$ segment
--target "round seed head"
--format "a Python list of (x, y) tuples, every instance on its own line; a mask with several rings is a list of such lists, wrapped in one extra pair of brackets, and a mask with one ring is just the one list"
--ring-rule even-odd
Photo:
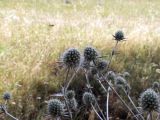
[(124, 78), (129, 78), (130, 77), (130, 73), (126, 72), (124, 72), (123, 75)]
[(75, 98), (71, 98), (73, 99), (68, 99), (67, 101), (70, 109), (75, 110), (77, 109), (78, 104)]
[(159, 89), (160, 87), (160, 86), (159, 82), (155, 82), (152, 84), (152, 88), (157, 89)]
[(67, 91), (66, 95), (67, 99), (73, 99), (75, 96), (75, 92), (72, 90), (68, 90), (70, 91)]
[(83, 95), (83, 102), (86, 106), (90, 106), (90, 105), (95, 103), (95, 97), (93, 96), (94, 95), (88, 92), (85, 92)]
[(107, 67), (108, 63), (107, 61), (103, 60), (99, 62), (98, 61), (97, 68), (97, 69), (101, 71), (102, 70), (103, 70)]
[(119, 30), (118, 30), (113, 37), (116, 39), (114, 40), (120, 41), (125, 39), (124, 36), (124, 35), (123, 31)]
[(160, 103), (158, 94), (153, 90), (152, 89), (148, 89), (142, 93), (140, 97), (140, 104), (143, 110), (146, 111), (150, 112), (153, 111), (159, 111)]
[(61, 101), (57, 99), (53, 99), (49, 101), (48, 104), (48, 111), (51, 116), (61, 116), (62, 115), (64, 110), (63, 109), (63, 105)]
[(115, 80), (116, 76), (114, 72), (113, 71), (109, 71), (107, 74), (107, 78), (110, 80)]
[(5, 92), (3, 95), (3, 99), (6, 100), (10, 100), (11, 98), (11, 94), (9, 92)]
[(63, 56), (62, 60), (63, 58), (63, 63), (69, 68), (74, 68), (79, 66), (80, 64), (81, 57), (80, 52), (76, 49), (72, 48), (64, 52)]
[(127, 84), (126, 80), (122, 77), (121, 76), (117, 76), (115, 79), (115, 85), (120, 85), (125, 86)]
[(90, 47), (86, 47), (84, 50), (84, 56), (85, 60), (90, 61), (92, 61), (96, 59), (98, 55), (98, 53), (94, 48)]

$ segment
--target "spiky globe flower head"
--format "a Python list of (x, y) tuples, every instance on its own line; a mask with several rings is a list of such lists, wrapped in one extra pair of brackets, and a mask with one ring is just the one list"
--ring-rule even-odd
[(11, 98), (11, 94), (9, 92), (5, 92), (3, 95), (3, 99), (6, 100), (10, 100)]
[(117, 76), (115, 79), (115, 85), (117, 85), (120, 86), (118, 85), (125, 86), (127, 84), (126, 80), (122, 77), (121, 76)]
[(150, 112), (153, 111), (158, 111), (159, 113), (160, 102), (158, 94), (152, 89), (148, 89), (142, 93), (140, 97), (140, 104), (143, 110), (146, 111)]
[(124, 36), (124, 35), (123, 31), (119, 30), (115, 33), (116, 34), (112, 36), (114, 37), (116, 41), (120, 41), (125, 39)]
[(74, 68), (79, 66), (80, 65), (81, 57), (80, 53), (77, 49), (71, 48), (66, 51), (64, 53), (62, 58), (63, 62), (65, 65), (66, 66), (69, 68)]
[(71, 98), (73, 99), (68, 99), (67, 102), (70, 109), (75, 110), (77, 109), (78, 104), (75, 98)]
[(82, 99), (84, 104), (87, 106), (90, 106), (91, 104), (95, 104), (95, 99), (94, 95), (88, 92), (85, 92), (83, 95), (83, 99)]
[(155, 82), (152, 84), (152, 88), (155, 89), (159, 89), (160, 87), (160, 86), (159, 82)]
[(102, 70), (104, 70), (107, 66), (108, 65), (108, 61), (102, 60), (100, 61), (99, 61), (97, 65), (97, 69), (101, 71)]
[(75, 96), (75, 92), (72, 90), (68, 90), (70, 91), (67, 91), (66, 95), (67, 99), (73, 99)]
[(128, 72), (124, 72), (123, 75), (124, 78), (129, 78), (130, 77), (130, 73)]
[(63, 105), (61, 101), (57, 99), (53, 99), (49, 101), (48, 104), (48, 111), (50, 115), (56, 117), (54, 116), (58, 117), (56, 116), (61, 116), (62, 115), (64, 110)]
[(109, 71), (107, 74), (108, 81), (109, 80), (115, 80), (116, 76), (114, 72), (113, 71)]
[(92, 47), (86, 47), (84, 50), (84, 59), (88, 61), (92, 61), (96, 59), (98, 55), (98, 52)]

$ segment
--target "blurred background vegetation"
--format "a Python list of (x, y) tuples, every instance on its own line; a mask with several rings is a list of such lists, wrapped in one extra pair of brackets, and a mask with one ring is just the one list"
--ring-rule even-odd
[[(117, 72), (122, 72), (127, 71), (131, 73), (131, 77), (129, 81), (132, 87), (132, 93), (136, 98), (139, 97), (139, 93), (148, 87), (150, 87), (153, 81), (160, 81), (160, 22), (160, 0), (72, 0), (71, 3), (66, 4), (63, 0), (0, 0), (0, 93), (7, 91), (11, 92), (13, 96), (12, 102), (10, 104), (10, 110), (14, 115), (23, 120), (38, 120), (42, 119), (46, 112), (45, 105), (45, 101), (48, 100), (50, 95), (58, 91), (64, 77), (63, 72), (57, 68), (57, 62), (64, 50), (68, 49), (70, 47), (74, 47), (82, 51), (85, 46), (90, 45), (95, 47), (104, 55), (109, 55), (115, 42), (112, 36), (119, 29), (124, 31), (127, 41), (122, 43), (118, 46), (119, 54), (115, 57), (111, 65), (111, 69)], [(76, 77), (75, 81), (82, 79)], [(106, 57), (107, 60), (109, 56)]]

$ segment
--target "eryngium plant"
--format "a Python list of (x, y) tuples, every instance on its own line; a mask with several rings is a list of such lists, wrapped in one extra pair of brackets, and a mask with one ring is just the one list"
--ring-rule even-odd
[(107, 74), (107, 79), (110, 80), (115, 80), (116, 76), (116, 75), (113, 71), (109, 71)]
[(152, 84), (152, 88), (155, 89), (159, 89), (160, 87), (160, 86), (159, 82), (155, 82)]
[(72, 90), (68, 90), (70, 91), (67, 91), (66, 95), (67, 99), (73, 99), (75, 96), (75, 92)]
[(85, 92), (83, 95), (83, 99), (82, 97), (83, 102), (86, 106), (90, 106), (91, 104), (95, 104), (95, 99), (94, 95), (88, 92)]
[(88, 61), (92, 61), (96, 59), (98, 55), (98, 53), (94, 48), (90, 47), (86, 47), (84, 50), (84, 59)]
[(115, 79), (115, 85), (118, 86), (125, 86), (127, 84), (126, 80), (122, 77), (121, 76), (117, 76)]
[(112, 36), (114, 37), (116, 41), (121, 41), (125, 39), (124, 36), (124, 35), (123, 31), (119, 30), (115, 33), (116, 34)]
[(81, 57), (80, 53), (77, 49), (71, 48), (72, 49), (68, 49), (68, 50), (64, 52), (62, 59), (65, 66), (69, 68), (74, 68), (79, 66), (80, 65)]
[(157, 93), (153, 90), (152, 89), (148, 89), (142, 93), (140, 97), (140, 105), (144, 111), (152, 112), (153, 111), (159, 111), (160, 103), (159, 97)]
[(11, 98), (11, 94), (9, 92), (5, 92), (3, 95), (3, 99), (6, 100), (10, 100)]
[(105, 70), (103, 69), (107, 68), (108, 62), (104, 60), (100, 60), (102, 61), (99, 61), (97, 65), (97, 69), (100, 71)]
[(54, 117), (58, 117), (63, 115), (64, 110), (63, 106), (64, 107), (61, 101), (57, 99), (51, 99), (53, 100), (49, 100), (48, 105), (48, 111), (50, 115)]

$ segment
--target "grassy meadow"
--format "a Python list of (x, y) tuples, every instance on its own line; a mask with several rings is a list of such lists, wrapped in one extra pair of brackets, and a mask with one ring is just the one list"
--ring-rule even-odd
[[(63, 0), (0, 0), (0, 93), (2, 94), (6, 91), (10, 91), (12, 94), (12, 100), (9, 104), (10, 112), (22, 120), (43, 120), (46, 112), (46, 105), (45, 101), (49, 99), (48, 96), (59, 90), (65, 76), (63, 76), (63, 72), (57, 68), (57, 62), (62, 55), (63, 51), (71, 47), (77, 48), (83, 52), (84, 47), (90, 45), (96, 48), (104, 55), (109, 55), (115, 43), (112, 36), (118, 29), (123, 30), (127, 39), (125, 42), (121, 42), (118, 46), (119, 54), (115, 56), (111, 65), (111, 69), (117, 72), (127, 71), (131, 73), (130, 83), (132, 87), (134, 96), (139, 98), (139, 93), (143, 91), (145, 88), (150, 87), (153, 81), (160, 81), (160, 0), (101, 0), (102, 4), (99, 0), (72, 0), (72, 4), (65, 4)], [(110, 56), (105, 56), (107, 60)]]

